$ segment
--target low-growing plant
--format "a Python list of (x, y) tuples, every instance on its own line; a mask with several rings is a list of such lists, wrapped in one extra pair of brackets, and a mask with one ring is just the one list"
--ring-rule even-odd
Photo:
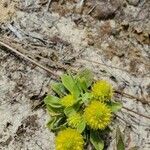
[(55, 143), (56, 150), (83, 150), (88, 148), (89, 146), (97, 150), (102, 150), (105, 145), (104, 136), (102, 136), (110, 131), (109, 127), (112, 121), (113, 121), (114, 113), (121, 109), (122, 105), (120, 103), (113, 101), (113, 89), (110, 83), (104, 80), (94, 81), (92, 72), (86, 69), (75, 75), (69, 74), (65, 74), (61, 76), (61, 81), (50, 84), (53, 91), (53, 95), (47, 95), (44, 101), (46, 105), (47, 110), (51, 117), (47, 125), (50, 130), (56, 134), (56, 138)]

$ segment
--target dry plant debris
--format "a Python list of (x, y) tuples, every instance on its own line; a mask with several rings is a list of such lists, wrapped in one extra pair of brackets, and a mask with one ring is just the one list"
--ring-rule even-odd
[(0, 11), (1, 9), (0, 14), (0, 23), (4, 23), (5, 21), (10, 20), (15, 13), (15, 5), (16, 5), (18, 0), (1, 0), (0, 3)]
[[(149, 37), (150, 33), (150, 16), (149, 12), (150, 4), (150, 0), (112, 0), (108, 1), (104, 0), (87, 0), (83, 1), (79, 0), (52, 0), (48, 10), (47, 8), (50, 1), (46, 0), (19, 0), (21, 1), (10, 0), (6, 1), (0, 0), (0, 7), (1, 13), (0, 18), (0, 39), (7, 47), (1, 45), (0, 50), (0, 115), (0, 144), (0, 149), (21, 150), (32, 149), (41, 150), (54, 149), (54, 135), (45, 128), (45, 123), (48, 117), (43, 107), (43, 99), (50, 91), (49, 85), (52, 80), (58, 80), (44, 70), (31, 62), (36, 62), (56, 74), (59, 75), (68, 70), (74, 73), (84, 67), (89, 68), (95, 75), (96, 80), (106, 80), (110, 82), (116, 90), (114, 97), (123, 103), (124, 107), (121, 111), (116, 114), (116, 119), (113, 125), (116, 130), (119, 124), (121, 132), (125, 134), (125, 143), (126, 149), (149, 150), (150, 146), (149, 142), (150, 136), (149, 124), (150, 108), (149, 104), (150, 100), (150, 78), (149, 74), (150, 66), (150, 53), (149, 49), (150, 43)], [(112, 139), (108, 137), (108, 150), (112, 150), (115, 144), (116, 133), (115, 132), (110, 135)], [(9, 51), (8, 46), (16, 50), (20, 53), (29, 58), (28, 61), (17, 55)], [(80, 11), (77, 10), (78, 6), (82, 3)], [(8, 1), (8, 6), (3, 4)], [(105, 9), (98, 10), (102, 7)]]

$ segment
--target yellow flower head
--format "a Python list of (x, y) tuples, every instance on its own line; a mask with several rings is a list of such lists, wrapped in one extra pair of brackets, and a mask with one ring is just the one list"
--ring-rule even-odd
[(81, 122), (83, 118), (82, 117), (79, 113), (77, 113), (71, 116), (67, 119), (68, 123), (69, 126), (73, 128), (77, 128), (77, 127)]
[(87, 124), (88, 125), (93, 129), (97, 130), (98, 129), (103, 129), (107, 126), (108, 126), (111, 121), (111, 110), (106, 106), (107, 105), (98, 101), (92, 101), (90, 105), (85, 108), (84, 116)]
[(59, 132), (55, 142), (56, 142), (56, 150), (83, 150), (84, 141), (82, 136), (78, 131), (74, 129), (69, 128), (65, 130)]
[(93, 96), (97, 99), (104, 101), (110, 100), (112, 98), (113, 94), (113, 90), (111, 84), (110, 85), (107, 81), (103, 80), (101, 80), (97, 82), (93, 85), (92, 90)]
[(68, 95), (64, 97), (61, 99), (61, 104), (66, 107), (70, 107), (71, 106), (75, 103), (75, 99), (73, 95)]

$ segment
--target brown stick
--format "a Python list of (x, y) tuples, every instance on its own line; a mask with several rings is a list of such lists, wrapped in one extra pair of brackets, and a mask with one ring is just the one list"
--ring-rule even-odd
[(122, 95), (125, 95), (123, 96), (127, 97), (131, 99), (134, 99), (141, 102), (143, 104), (149, 104), (149, 102), (144, 99), (141, 99), (137, 97), (127, 93), (118, 91), (119, 90), (115, 90), (115, 93)]
[(144, 117), (148, 119), (150, 119), (150, 117), (137, 112), (132, 110), (128, 108), (123, 106), (122, 108), (127, 110), (140, 116)]
[(59, 77), (59, 75), (55, 73), (51, 70), (46, 67), (45, 67), (37, 62), (28, 57), (17, 50), (13, 48), (7, 44), (3, 43), (5, 42), (0, 41), (0, 46), (7, 48), (9, 50), (19, 56), (28, 61), (29, 61), (39, 67), (43, 69), (49, 73), (56, 77)]
[(88, 15), (92, 13), (92, 12), (96, 7), (96, 5), (94, 5), (89, 11), (87, 14), (88, 14)]
[(47, 7), (47, 11), (49, 11), (49, 10), (52, 0), (49, 0), (48, 3)]
[(85, 60), (85, 61), (93, 63), (102, 65), (108, 67), (109, 67), (120, 70), (126, 72), (130, 73), (129, 72), (129, 71), (124, 69), (113, 66), (112, 66), (102, 63), (92, 60), (86, 59), (85, 58), (81, 60)]

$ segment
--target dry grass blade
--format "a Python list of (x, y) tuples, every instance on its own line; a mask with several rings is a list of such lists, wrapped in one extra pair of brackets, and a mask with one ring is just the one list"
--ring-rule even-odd
[(119, 94), (131, 99), (134, 99), (141, 102), (143, 104), (149, 104), (149, 102), (144, 99), (141, 99), (137, 97), (127, 93), (118, 91), (119, 90), (115, 90), (115, 93)]
[(137, 112), (132, 110), (128, 108), (123, 106), (122, 108), (133, 113), (143, 117), (149, 119), (150, 119), (150, 117)]
[(49, 10), (52, 0), (49, 0), (48, 3), (47, 7), (47, 11), (49, 11)]
[(125, 72), (129, 72), (129, 71), (124, 69), (113, 66), (108, 65), (103, 63), (98, 62), (93, 60), (87, 59), (84, 58), (83, 60), (93, 63), (101, 65), (112, 68), (120, 70)]
[(46, 67), (45, 67), (37, 62), (28, 57), (22, 53), (13, 48), (7, 44), (3, 43), (5, 42), (0, 41), (0, 46), (7, 48), (8, 50), (12, 52), (26, 60), (30, 62), (43, 69), (49, 73), (56, 77), (59, 77), (59, 75), (55, 73), (51, 70)]

